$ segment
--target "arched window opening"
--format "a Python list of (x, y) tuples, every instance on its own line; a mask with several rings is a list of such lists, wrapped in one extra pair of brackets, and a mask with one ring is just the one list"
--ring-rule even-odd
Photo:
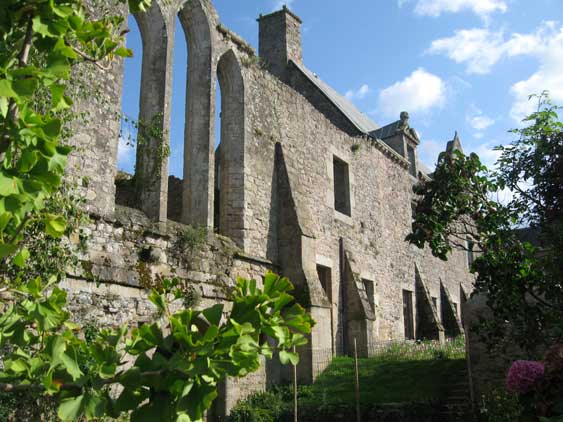
[(167, 215), (168, 219), (179, 222), (181, 221), (182, 213), (183, 168), (184, 156), (184, 132), (185, 132), (187, 100), (189, 93), (187, 90), (187, 82), (189, 62), (189, 50), (187, 40), (187, 36), (178, 17), (176, 17), (173, 57), (172, 96), (172, 102), (170, 134), (170, 150), (168, 170), (168, 206)]
[(221, 94), (220, 102), (221, 106), (221, 120), (219, 158), (220, 176), (219, 225), (221, 234), (231, 237), (240, 247), (244, 247), (244, 137), (245, 130), (244, 111), (244, 85), (239, 61), (231, 49), (223, 55), (219, 61), (217, 71)]
[(215, 143), (214, 148), (215, 154), (214, 158), (215, 162), (214, 197), (214, 205), (213, 209), (214, 213), (213, 223), (214, 230), (219, 233), (221, 229), (220, 221), (221, 199), (221, 117), (221, 91), (219, 82), (217, 79), (215, 88), (216, 92), (215, 113)]
[(133, 177), (135, 169), (137, 138), (137, 123), (139, 112), (143, 45), (140, 30), (134, 16), (130, 15), (128, 19), (129, 32), (126, 39), (126, 46), (133, 51), (133, 57), (124, 60), (122, 93), (120, 134), (119, 138), (117, 157), (117, 172), (115, 180), (116, 189), (115, 204), (131, 207), (135, 207), (135, 189)]
[[(130, 33), (127, 40), (137, 55), (135, 59), (125, 63), (125, 72), (123, 80), (123, 107), (124, 115), (120, 140), (121, 148), (118, 166), (130, 172), (119, 180), (116, 192), (116, 203), (140, 209), (153, 221), (166, 221), (168, 181), (168, 166), (170, 107), (172, 56), (171, 36), (174, 28), (164, 18), (158, 2), (153, 2), (149, 10), (129, 18)], [(134, 176), (130, 175), (134, 168)]]

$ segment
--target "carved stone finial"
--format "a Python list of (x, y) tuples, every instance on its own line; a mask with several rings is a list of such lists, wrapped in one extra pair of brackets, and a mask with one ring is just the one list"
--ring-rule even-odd
[(416, 140), (418, 141), (419, 139), (418, 135), (415, 129), (410, 127), (409, 120), (410, 117), (408, 111), (404, 111), (400, 113), (400, 122), (397, 129), (397, 132), (402, 132), (410, 136)]
[(408, 124), (409, 117), (409, 113), (406, 111), (402, 111), (400, 114), (400, 118), (401, 122), (407, 122)]

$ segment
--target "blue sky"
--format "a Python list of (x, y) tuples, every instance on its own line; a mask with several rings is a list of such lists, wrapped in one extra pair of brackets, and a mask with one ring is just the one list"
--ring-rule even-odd
[[(213, 0), (214, 4), (223, 23), (258, 49), (258, 16), (279, 9), (284, 3), (303, 19), (303, 53), (305, 65), (338, 91), (352, 100), (357, 107), (382, 126), (397, 119), (401, 110), (409, 111), (412, 125), (420, 133), (422, 142), (419, 148), (419, 156), (427, 165), (432, 166), (438, 154), (458, 130), (465, 150), (478, 152), (485, 163), (492, 164), (496, 157), (493, 146), (509, 142), (513, 136), (506, 131), (517, 126), (521, 118), (533, 108), (526, 96), (547, 89), (556, 102), (563, 105), (563, 0), (356, 0), (349, 2), (338, 0)], [(174, 67), (170, 173), (182, 178), (184, 112), (187, 48), (181, 27), (177, 25)], [(138, 115), (141, 45), (137, 25), (130, 19), (131, 32), (127, 40), (128, 46), (134, 50), (135, 57), (126, 61), (123, 103), (123, 112), (134, 118)], [(119, 154), (119, 168), (131, 172), (134, 165), (134, 152), (121, 142)]]

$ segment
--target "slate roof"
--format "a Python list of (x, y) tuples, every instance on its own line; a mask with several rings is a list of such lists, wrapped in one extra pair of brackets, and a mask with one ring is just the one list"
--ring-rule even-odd
[(358, 110), (351, 102), (323, 81), (314, 73), (301, 64), (292, 61), (290, 62), (319, 89), (351, 122), (358, 130), (366, 134), (369, 134), (380, 127), (363, 113)]
[(394, 136), (397, 131), (399, 128), (400, 120), (398, 120), (385, 126), (377, 129), (376, 130), (371, 132), (370, 135), (377, 138), (381, 139), (385, 139)]
[[(396, 121), (381, 128), (373, 121), (363, 113), (358, 110), (346, 97), (340, 94), (322, 80), (313, 72), (308, 69), (303, 65), (290, 60), (290, 62), (328, 98), (349, 120), (358, 130), (374, 138), (376, 142), (385, 143), (377, 140), (383, 140), (394, 135), (399, 127), (400, 120)], [(425, 174), (430, 175), (433, 171), (425, 165), (419, 159), (417, 168)]]

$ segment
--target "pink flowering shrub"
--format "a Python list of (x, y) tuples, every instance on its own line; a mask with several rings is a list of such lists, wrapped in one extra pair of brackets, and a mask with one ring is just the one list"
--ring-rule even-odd
[(511, 366), (507, 374), (506, 383), (508, 391), (515, 393), (523, 394), (531, 391), (539, 380), (543, 378), (544, 374), (544, 365), (540, 362), (534, 361), (516, 360)]

